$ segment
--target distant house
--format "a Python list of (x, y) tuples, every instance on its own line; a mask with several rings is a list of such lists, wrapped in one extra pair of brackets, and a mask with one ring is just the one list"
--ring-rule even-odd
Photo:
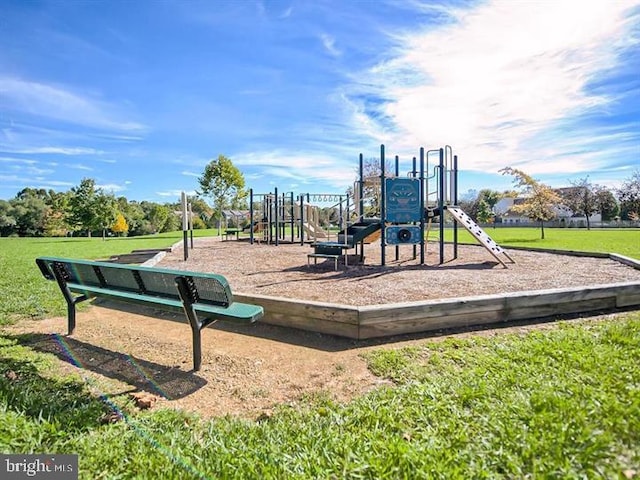
[[(527, 198), (526, 196), (520, 196), (518, 197), (507, 197), (503, 198), (497, 202), (494, 208), (495, 216), (495, 222), (507, 225), (532, 225), (536, 223), (526, 216), (513, 210), (514, 205), (519, 205), (525, 202)], [(586, 226), (586, 218), (584, 215), (576, 214), (564, 205), (560, 204), (554, 207), (556, 217), (547, 223), (554, 226), (579, 227)], [(601, 222), (601, 214), (597, 213), (589, 216), (589, 222), (594, 223)], [(555, 189), (556, 193), (562, 196), (570, 189), (576, 187), (567, 187), (563, 188)]]

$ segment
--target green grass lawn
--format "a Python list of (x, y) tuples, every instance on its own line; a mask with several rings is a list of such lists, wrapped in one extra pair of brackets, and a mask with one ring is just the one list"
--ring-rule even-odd
[[(29, 348), (30, 336), (0, 335), (0, 450), (5, 453), (79, 453), (81, 479), (144, 478), (154, 479), (193, 478), (368, 478), (372, 479), (425, 478), (625, 478), (625, 474), (640, 469), (640, 311), (597, 320), (575, 320), (553, 324), (526, 334), (501, 333), (446, 341), (427, 341), (405, 349), (378, 348), (365, 356), (373, 372), (394, 382), (346, 404), (335, 404), (322, 394), (308, 399), (295, 408), (283, 406), (262, 422), (227, 417), (206, 421), (184, 413), (172, 411), (135, 412), (125, 396), (102, 397), (98, 386), (77, 375), (63, 376), (57, 373), (57, 358)], [(26, 317), (40, 318), (65, 313), (65, 305), (56, 286), (42, 279), (33, 259), (45, 255), (98, 259), (136, 249), (169, 246), (181, 238), (181, 232), (153, 237), (117, 239), (0, 239), (0, 321), (5, 323)], [(639, 231), (546, 230), (553, 248), (615, 252), (638, 258)], [(494, 235), (498, 242), (544, 247), (536, 240), (539, 230), (504, 229), (505, 239)], [(124, 421), (104, 425), (99, 418), (113, 410), (121, 412)]]
[[(78, 453), (82, 478), (144, 478), (155, 479), (226, 478), (261, 479), (306, 478), (402, 479), (533, 478), (623, 478), (625, 470), (638, 470), (640, 463), (640, 315), (636, 312), (601, 321), (576, 320), (525, 334), (498, 333), (494, 336), (431, 342), (399, 350), (379, 349), (366, 356), (372, 371), (395, 382), (341, 406), (319, 395), (294, 408), (282, 407), (266, 420), (256, 422), (228, 417), (205, 421), (184, 413), (168, 411), (132, 414), (120, 398), (108, 399), (93, 396), (80, 378), (56, 377), (51, 356), (29, 350), (27, 337), (5, 337), (0, 340), (0, 361), (4, 375), (0, 376), (0, 449), (4, 452), (37, 452)], [(121, 408), (125, 420), (114, 424), (100, 424), (101, 415)]]
[[(166, 248), (182, 239), (182, 231), (150, 236), (126, 238), (109, 238), (104, 241), (100, 238), (0, 238), (0, 290), (3, 300), (0, 304), (0, 325), (21, 317), (32, 317), (41, 318), (48, 315), (63, 315), (66, 311), (66, 305), (55, 283), (45, 281), (36, 266), (35, 259), (39, 256), (55, 256), (72, 258), (95, 259), (107, 258), (112, 255), (127, 253), (139, 249)], [(194, 236), (214, 235), (214, 230), (195, 230)]]
[[(529, 247), (538, 248), (568, 250), (588, 252), (615, 253), (640, 260), (640, 229), (614, 229), (610, 230), (598, 229), (589, 230), (583, 229), (573, 229), (545, 228), (545, 239), (541, 240), (540, 228), (523, 228), (485, 228), (486, 233), (501, 246)], [(459, 241), (467, 243), (478, 243), (464, 228), (459, 228)], [(453, 231), (450, 227), (445, 232), (445, 239), (451, 241), (453, 237)], [(437, 241), (437, 237), (433, 231), (438, 229), (436, 224), (430, 235), (430, 240)]]

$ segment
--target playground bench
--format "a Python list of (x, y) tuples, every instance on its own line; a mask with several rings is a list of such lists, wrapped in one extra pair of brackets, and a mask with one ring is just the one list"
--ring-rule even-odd
[(68, 335), (73, 334), (76, 322), (76, 304), (95, 297), (103, 297), (116, 301), (139, 304), (173, 312), (182, 311), (186, 316), (192, 331), (192, 344), (194, 372), (201, 369), (201, 330), (207, 326), (218, 320), (253, 323), (262, 317), (264, 313), (262, 306), (234, 302), (230, 286), (224, 277), (216, 274), (184, 271), (84, 260), (49, 257), (38, 257), (36, 262), (45, 279), (56, 281), (67, 303), (68, 321)]

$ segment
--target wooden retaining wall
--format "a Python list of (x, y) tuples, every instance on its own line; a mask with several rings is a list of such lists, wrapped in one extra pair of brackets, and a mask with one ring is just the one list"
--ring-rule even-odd
[(531, 291), (404, 303), (363, 306), (358, 307), (316, 302), (309, 302), (257, 295), (234, 294), (238, 301), (263, 305), (266, 315), (262, 321), (266, 323), (341, 336), (356, 339), (363, 339), (454, 328), (491, 324), (516, 320), (523, 320), (628, 307), (640, 306), (640, 282), (626, 282), (613, 284)]

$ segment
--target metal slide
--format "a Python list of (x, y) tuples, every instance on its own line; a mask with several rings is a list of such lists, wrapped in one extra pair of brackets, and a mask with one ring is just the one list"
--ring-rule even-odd
[(479, 242), (483, 246), (507, 269), (507, 266), (499, 255), (502, 254), (508, 258), (512, 264), (516, 262), (507, 254), (505, 250), (501, 247), (475, 222), (459, 207), (451, 206), (447, 206), (446, 209), (454, 217), (456, 221), (467, 229)]

